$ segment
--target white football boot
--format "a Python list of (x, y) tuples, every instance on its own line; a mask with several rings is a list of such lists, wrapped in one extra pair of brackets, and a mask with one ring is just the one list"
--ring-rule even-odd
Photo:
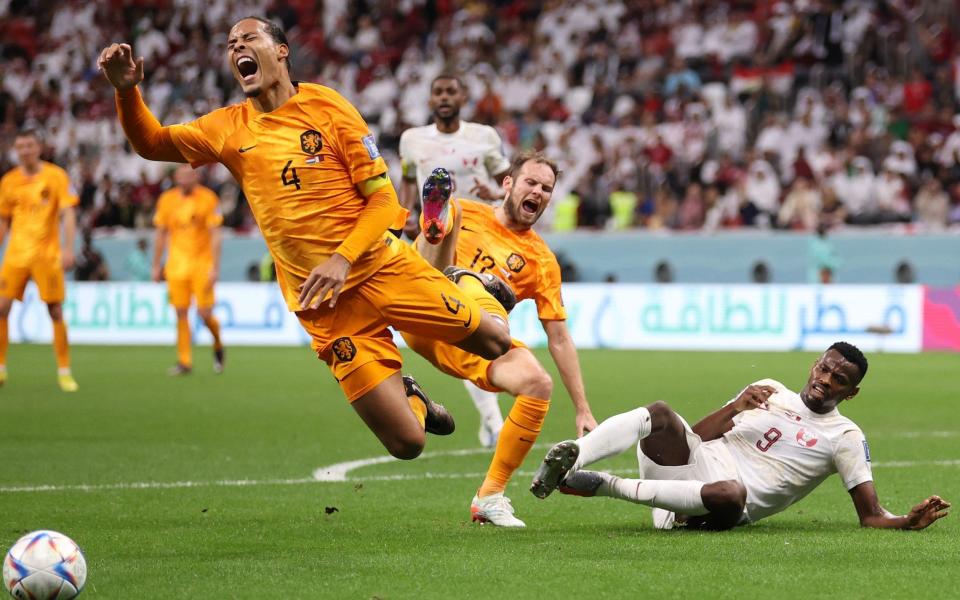
[(514, 510), (509, 499), (501, 492), (481, 498), (475, 495), (471, 504), (472, 520), (484, 524), (488, 523), (500, 527), (510, 527), (521, 528), (525, 527), (525, 523), (514, 516)]

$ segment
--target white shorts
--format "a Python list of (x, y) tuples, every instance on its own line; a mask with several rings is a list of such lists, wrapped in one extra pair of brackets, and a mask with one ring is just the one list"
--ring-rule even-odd
[[(639, 468), (640, 479), (663, 480), (691, 480), (709, 483), (732, 480), (742, 483), (735, 461), (727, 446), (726, 441), (722, 438), (705, 442), (695, 433), (684, 419), (680, 417), (686, 432), (686, 440), (690, 452), (687, 465), (677, 466), (663, 466), (656, 463), (644, 454), (638, 442), (637, 449)], [(659, 529), (670, 529), (673, 525), (673, 513), (655, 508), (653, 512), (654, 526)], [(740, 522), (747, 522), (746, 506)]]

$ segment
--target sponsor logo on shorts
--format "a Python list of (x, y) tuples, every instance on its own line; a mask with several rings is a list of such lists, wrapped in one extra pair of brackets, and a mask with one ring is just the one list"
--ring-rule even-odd
[(511, 271), (515, 273), (519, 273), (524, 267), (526, 263), (524, 258), (520, 255), (516, 253), (511, 253), (508, 257), (506, 261), (507, 266)]
[(318, 154), (322, 148), (322, 138), (319, 132), (311, 129), (303, 132), (300, 137), (301, 150), (306, 153), (312, 155)]
[(370, 160), (374, 160), (380, 157), (381, 155), (375, 140), (374, 136), (372, 134), (368, 134), (368, 135), (361, 138), (361, 141), (365, 147), (368, 153)]
[(349, 337), (342, 337), (334, 340), (332, 347), (334, 354), (339, 362), (350, 362), (355, 357), (357, 350), (355, 345)]

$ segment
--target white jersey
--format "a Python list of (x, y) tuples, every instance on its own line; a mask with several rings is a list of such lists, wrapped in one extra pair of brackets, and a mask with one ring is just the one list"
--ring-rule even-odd
[(460, 126), (455, 133), (441, 133), (434, 124), (407, 129), (402, 134), (398, 145), (404, 177), (412, 177), (415, 172), (418, 190), (422, 190), (423, 183), (435, 168), (442, 167), (450, 171), (455, 183), (455, 197), (480, 200), (471, 190), (475, 185), (474, 178), (491, 189), (497, 189), (497, 184), (493, 177), (502, 174), (510, 168), (510, 161), (503, 155), (501, 139), (495, 129), (489, 126), (460, 120)]
[(724, 435), (726, 445), (737, 465), (741, 481), (747, 490), (746, 515), (751, 522), (784, 510), (807, 495), (831, 474), (838, 472), (847, 490), (872, 479), (869, 451), (865, 438), (859, 427), (836, 410), (820, 415), (808, 409), (798, 394), (773, 379), (764, 379), (753, 384), (773, 387), (777, 391), (768, 399), (768, 409), (755, 409), (742, 412), (734, 417), (734, 427)]

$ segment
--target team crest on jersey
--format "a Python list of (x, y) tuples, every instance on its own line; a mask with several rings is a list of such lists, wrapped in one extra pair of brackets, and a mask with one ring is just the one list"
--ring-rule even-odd
[(355, 345), (349, 337), (342, 337), (334, 340), (332, 347), (334, 353), (339, 362), (350, 362), (355, 357), (357, 350)]
[(818, 443), (818, 438), (811, 434), (805, 431), (802, 427), (796, 434), (796, 439), (799, 445), (811, 448)]
[(519, 273), (524, 267), (526, 263), (524, 258), (520, 255), (516, 253), (511, 253), (506, 260), (506, 264), (508, 268), (515, 273)]
[(312, 155), (318, 154), (322, 148), (322, 138), (320, 133), (315, 130), (307, 130), (302, 133), (300, 137), (300, 141), (303, 152)]

